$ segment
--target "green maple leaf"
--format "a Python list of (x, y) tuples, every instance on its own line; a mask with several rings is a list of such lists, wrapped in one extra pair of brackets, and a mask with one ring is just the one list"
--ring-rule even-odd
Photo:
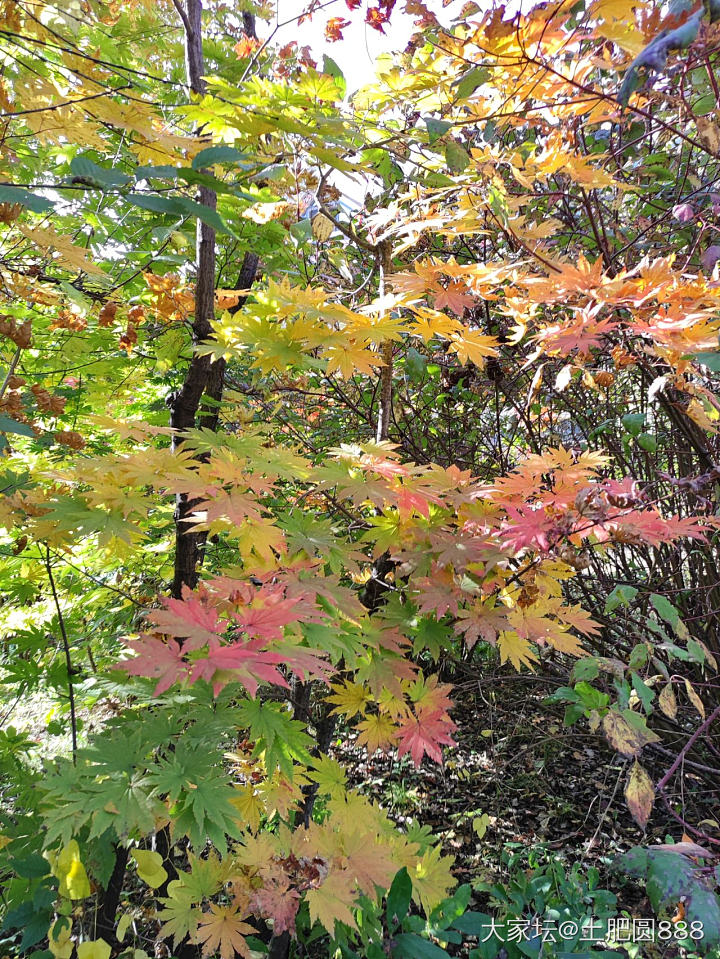
[(199, 782), (194, 788), (187, 791), (172, 810), (175, 831), (187, 835), (194, 846), (200, 848), (210, 839), (223, 854), (227, 855), (227, 835), (238, 839), (241, 834), (237, 811), (230, 801), (233, 794), (232, 788), (226, 782), (218, 781), (217, 774), (212, 780)]
[(163, 907), (156, 916), (163, 923), (159, 935), (162, 939), (172, 936), (175, 947), (187, 936), (194, 936), (197, 930), (198, 922), (202, 915), (202, 911), (195, 904), (193, 896), (178, 880), (170, 883), (168, 887), (169, 897), (161, 900)]
[(82, 499), (69, 496), (58, 496), (49, 505), (49, 511), (43, 518), (44, 523), (53, 524), (65, 531), (71, 532), (79, 536), (89, 536), (97, 533), (100, 545), (106, 546), (115, 538), (131, 543), (142, 534), (139, 528), (128, 520), (120, 510), (104, 510), (91, 507)]
[(289, 714), (280, 708), (258, 700), (245, 700), (239, 707), (243, 723), (249, 727), (251, 738), (257, 742), (255, 755), (265, 751), (265, 765), (269, 775), (278, 767), (291, 779), (295, 760), (304, 764), (312, 762), (309, 751), (312, 745), (312, 738), (306, 733), (304, 724), (291, 718)]

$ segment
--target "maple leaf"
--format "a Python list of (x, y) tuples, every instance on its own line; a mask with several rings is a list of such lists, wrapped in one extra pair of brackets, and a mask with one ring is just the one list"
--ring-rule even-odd
[(408, 697), (415, 705), (416, 711), (419, 715), (424, 712), (433, 713), (446, 710), (452, 707), (452, 701), (447, 697), (452, 688), (449, 684), (440, 684), (437, 674), (425, 678), (421, 676), (408, 687)]
[(233, 959), (237, 953), (245, 959), (251, 959), (251, 954), (245, 936), (257, 932), (254, 927), (243, 921), (244, 915), (231, 905), (225, 906), (210, 903), (210, 912), (203, 913), (193, 939), (202, 945), (203, 956), (209, 956), (219, 951), (221, 959)]
[(343, 39), (343, 29), (350, 25), (350, 22), (342, 17), (333, 17), (328, 19), (325, 29), (325, 35), (329, 42), (334, 42)]
[(322, 756), (314, 761), (314, 768), (307, 772), (307, 777), (317, 784), (319, 791), (336, 798), (344, 796), (347, 790), (347, 780), (345, 771), (339, 763), (327, 756)]
[(174, 881), (169, 884), (168, 889), (170, 896), (159, 900), (163, 905), (162, 909), (158, 911), (157, 917), (162, 923), (159, 934), (162, 939), (172, 936), (175, 947), (187, 936), (194, 937), (202, 913), (193, 899), (191, 892), (181, 887), (178, 882)]
[(144, 635), (140, 639), (126, 644), (136, 654), (135, 658), (120, 662), (117, 668), (126, 671), (129, 675), (144, 676), (159, 680), (152, 694), (157, 696), (169, 689), (173, 684), (186, 677), (188, 670), (188, 666), (183, 657), (182, 649), (176, 640), (170, 639), (166, 642), (156, 637)]
[(696, 517), (682, 517), (676, 516), (664, 518), (655, 510), (651, 508), (644, 510), (636, 510), (611, 521), (607, 525), (615, 529), (614, 538), (619, 541), (632, 542), (643, 542), (657, 546), (681, 537), (686, 537), (701, 540), (706, 538), (702, 521)]
[(371, 374), (378, 367), (382, 365), (382, 361), (378, 354), (371, 350), (363, 344), (349, 340), (323, 349), (322, 357), (327, 361), (327, 373), (339, 373), (342, 378), (348, 380), (358, 373)]
[(274, 560), (275, 554), (284, 552), (285, 546), (284, 534), (272, 519), (255, 520), (249, 519), (238, 533), (238, 544), (243, 556), (248, 556), (254, 551), (261, 559)]
[(482, 368), (486, 357), (497, 355), (498, 340), (494, 337), (485, 335), (475, 330), (464, 329), (461, 333), (454, 333), (451, 337), (449, 350), (456, 354), (461, 363), (471, 362)]
[(88, 251), (83, 247), (73, 244), (69, 237), (59, 235), (53, 226), (45, 228), (36, 227), (32, 229), (20, 223), (18, 227), (22, 233), (36, 245), (49, 253), (54, 251), (60, 264), (64, 266), (83, 271), (89, 274), (104, 276), (104, 272), (88, 255)]
[(417, 317), (411, 327), (411, 332), (422, 338), (425, 343), (429, 342), (436, 336), (441, 338), (448, 339), (454, 334), (458, 334), (463, 329), (457, 320), (442, 313), (425, 307), (415, 307), (413, 311)]
[(165, 599), (165, 610), (155, 610), (149, 614), (149, 619), (166, 635), (184, 639), (183, 648), (190, 650), (198, 649), (209, 642), (218, 640), (219, 636), (225, 631), (227, 624), (220, 621), (216, 610), (207, 604), (195, 593), (184, 584), (182, 599)]
[(450, 734), (456, 727), (452, 720), (441, 710), (429, 713), (423, 712), (421, 717), (410, 717), (399, 724), (397, 729), (398, 743), (398, 756), (400, 757), (409, 752), (416, 767), (419, 767), (425, 754), (438, 763), (442, 763), (442, 756), (441, 745), (447, 745), (452, 746), (457, 745)]
[(348, 905), (353, 902), (355, 891), (355, 884), (350, 873), (332, 868), (324, 882), (317, 888), (310, 888), (306, 894), (306, 899), (309, 909), (311, 922), (315, 923), (319, 921), (332, 937), (335, 933), (335, 925), (339, 922), (343, 923), (353, 929), (357, 928), (355, 918)]
[(230, 800), (231, 804), (236, 808), (241, 815), (241, 823), (248, 824), (252, 832), (257, 832), (259, 827), (261, 818), (265, 812), (264, 807), (255, 788), (251, 783), (246, 785), (237, 787), (235, 793)]
[(574, 311), (570, 320), (563, 321), (545, 326), (534, 337), (547, 352), (567, 355), (576, 350), (587, 355), (591, 349), (602, 348), (609, 333), (619, 327), (619, 323), (609, 318), (598, 319), (597, 314), (602, 307), (602, 303), (591, 307), (585, 306)]
[(491, 645), (496, 645), (499, 631), (507, 628), (507, 608), (503, 606), (494, 606), (484, 603), (478, 603), (459, 610), (457, 620), (454, 625), (455, 632), (464, 636), (470, 650), (480, 638)]
[(448, 569), (441, 569), (431, 577), (415, 578), (413, 585), (417, 591), (417, 606), (420, 613), (434, 612), (438, 618), (449, 612), (457, 617), (462, 594), (456, 584), (452, 571)]
[(278, 936), (286, 931), (295, 934), (295, 920), (300, 903), (300, 893), (290, 885), (289, 879), (285, 876), (273, 877), (269, 880), (263, 875), (265, 885), (253, 893), (250, 904), (253, 912), (273, 920), (273, 935)]
[(417, 862), (413, 869), (408, 869), (413, 884), (413, 898), (421, 904), (426, 914), (429, 915), (435, 907), (446, 898), (448, 891), (456, 884), (451, 872), (452, 858), (441, 855), (440, 847), (435, 847), (427, 850)]
[(388, 716), (379, 713), (368, 715), (365, 719), (358, 723), (358, 734), (357, 741), (358, 745), (365, 746), (370, 754), (380, 751), (386, 751), (395, 743), (396, 727)]
[(295, 640), (288, 639), (283, 642), (273, 644), (274, 651), (280, 654), (289, 669), (300, 677), (303, 682), (310, 678), (317, 679), (329, 685), (328, 675), (333, 672), (333, 668), (325, 659), (325, 653), (318, 653), (299, 645)]
[(501, 538), (504, 545), (517, 552), (529, 546), (542, 551), (548, 551), (550, 547), (549, 533), (556, 527), (556, 521), (554, 517), (550, 516), (541, 507), (521, 509), (508, 505), (505, 509), (508, 518), (502, 529)]
[(190, 682), (193, 683), (202, 678), (212, 684), (215, 695), (230, 681), (242, 682), (253, 699), (261, 682), (288, 688), (289, 684), (277, 667), (287, 661), (282, 654), (265, 650), (263, 640), (252, 640), (245, 642), (239, 640), (227, 645), (211, 644), (207, 655), (194, 661), (190, 670)]
[(233, 618), (249, 636), (262, 638), (266, 640), (281, 639), (283, 635), (283, 627), (297, 620), (298, 616), (296, 608), (301, 599), (297, 598), (285, 598), (282, 592), (266, 590), (260, 593), (257, 598), (253, 600), (252, 605), (233, 612)]
[(376, 897), (377, 888), (388, 889), (397, 870), (386, 843), (369, 841), (365, 830), (359, 829), (343, 838), (343, 849), (347, 862), (345, 868), (355, 881), (362, 892), (371, 897)]
[[(206, 529), (212, 533), (240, 527), (248, 520), (257, 522), (262, 519), (258, 502), (252, 496), (238, 490), (228, 492), (222, 490), (209, 499), (202, 499), (197, 502), (194, 512), (187, 518), (187, 522), (192, 524), (195, 529)], [(194, 493), (191, 483), (174, 484), (179, 492)], [(208, 490), (205, 482), (200, 482), (201, 492), (207, 494)]]
[(447, 307), (458, 316), (462, 316), (466, 308), (471, 308), (474, 304), (475, 298), (467, 293), (467, 289), (465, 285), (459, 282), (452, 282), (445, 289), (441, 288), (434, 298), (434, 305), (435, 309), (440, 310)]
[(250, 57), (258, 47), (260, 45), (260, 41), (256, 38), (250, 37), (246, 34), (243, 34), (240, 40), (233, 48), (239, 59)]
[(338, 705), (332, 710), (332, 714), (340, 714), (350, 718), (360, 712), (364, 714), (368, 703), (372, 700), (364, 686), (346, 681), (341, 685), (333, 686), (334, 694), (327, 697), (327, 701)]
[(384, 24), (388, 22), (388, 17), (386, 13), (378, 7), (368, 7), (366, 11), (365, 22), (378, 31), (384, 34)]
[(589, 636), (596, 636), (601, 634), (601, 627), (590, 615), (586, 610), (576, 604), (574, 605), (563, 605), (558, 608), (557, 614), (562, 620), (565, 623), (584, 635)]
[(514, 630), (504, 630), (499, 634), (498, 645), (502, 664), (509, 660), (519, 672), (523, 664), (534, 670), (532, 663), (537, 662), (537, 657), (528, 641), (520, 637)]

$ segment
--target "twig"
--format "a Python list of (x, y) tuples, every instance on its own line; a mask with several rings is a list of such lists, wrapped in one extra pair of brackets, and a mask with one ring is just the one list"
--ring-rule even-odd
[(76, 765), (77, 739), (77, 721), (73, 685), (73, 673), (69, 641), (52, 571), (50, 559), (50, 548), (46, 545), (45, 565), (58, 617), (59, 626), (63, 643), (68, 680), (69, 701), (71, 718), (72, 748), (72, 754), (73, 764)]
[(673, 763), (665, 774), (657, 784), (655, 789), (659, 792), (663, 791), (668, 782), (682, 762), (685, 756), (697, 739), (701, 736), (720, 714), (720, 707), (719, 705), (692, 735), (685, 744)]
[(22, 347), (18, 347), (13, 356), (7, 373), (0, 388), (0, 400), (2, 399), (6, 391), (11, 378), (13, 375), (19, 361)]

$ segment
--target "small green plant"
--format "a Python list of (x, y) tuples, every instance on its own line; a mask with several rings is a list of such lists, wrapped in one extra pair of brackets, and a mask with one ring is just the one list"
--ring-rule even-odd
[(596, 867), (583, 868), (578, 862), (569, 868), (558, 859), (549, 859), (543, 847), (528, 849), (514, 844), (504, 852), (502, 859), (509, 878), (503, 883), (475, 882), (474, 890), (487, 896), (489, 913), (467, 912), (454, 922), (454, 929), (478, 938), (478, 946), (470, 952), (471, 959), (493, 959), (501, 955), (511, 959), (522, 957), (552, 957), (563, 955), (622, 956), (600, 947), (618, 920), (616, 895), (599, 886), (600, 874)]

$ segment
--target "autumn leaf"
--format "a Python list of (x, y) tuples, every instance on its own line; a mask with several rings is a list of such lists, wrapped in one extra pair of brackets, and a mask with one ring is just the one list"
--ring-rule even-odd
[(354, 882), (350, 874), (336, 869), (332, 869), (323, 883), (317, 888), (310, 888), (306, 895), (310, 914), (311, 923), (319, 922), (334, 937), (336, 923), (343, 923), (352, 929), (357, 929), (356, 921), (350, 907), (354, 899)]
[(654, 786), (650, 777), (644, 768), (636, 760), (633, 764), (629, 773), (625, 789), (625, 797), (632, 816), (641, 828), (645, 829), (652, 810), (655, 794)]
[(624, 756), (637, 757), (645, 745), (659, 741), (659, 737), (648, 729), (643, 717), (629, 709), (620, 710), (612, 707), (603, 719), (603, 729), (610, 745)]
[(439, 848), (435, 847), (426, 851), (412, 870), (408, 870), (411, 877), (413, 888), (413, 898), (422, 905), (425, 912), (428, 917), (435, 906), (445, 899), (449, 890), (456, 884), (451, 872), (452, 861), (450, 857), (442, 856)]
[(533, 663), (537, 663), (537, 656), (533, 651), (531, 644), (519, 636), (516, 631), (502, 630), (498, 637), (498, 645), (502, 664), (509, 660), (518, 671), (525, 665), (530, 669), (534, 670)]
[(201, 945), (204, 957), (219, 952), (221, 959), (233, 959), (237, 953), (245, 959), (250, 959), (251, 955), (245, 936), (256, 932), (254, 927), (243, 921), (244, 915), (231, 905), (225, 906), (210, 903), (209, 912), (204, 912), (198, 923), (198, 928), (194, 935), (194, 940)]
[(358, 745), (365, 746), (369, 753), (387, 749), (395, 742), (396, 734), (396, 727), (388, 716), (379, 713), (368, 715), (358, 723), (358, 734), (357, 741)]
[(423, 713), (417, 717), (413, 716), (399, 723), (397, 727), (397, 746), (399, 758), (409, 752), (416, 767), (420, 765), (425, 754), (438, 763), (442, 761), (441, 745), (455, 746), (456, 742), (451, 735), (456, 726), (443, 711), (439, 710), (429, 713)]
[(351, 718), (359, 712), (364, 714), (368, 703), (373, 701), (368, 692), (362, 685), (346, 681), (341, 685), (333, 686), (333, 695), (327, 697), (327, 701), (336, 704), (331, 713), (343, 715), (347, 718)]

